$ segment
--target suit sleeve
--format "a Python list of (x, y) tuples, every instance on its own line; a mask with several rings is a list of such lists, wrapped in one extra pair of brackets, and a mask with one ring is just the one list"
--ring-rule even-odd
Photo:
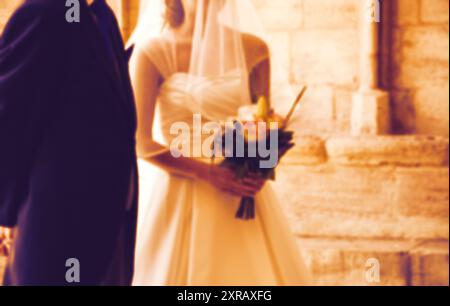
[(9, 226), (15, 225), (19, 208), (27, 196), (27, 176), (47, 124), (51, 121), (52, 112), (55, 107), (56, 99), (53, 92), (48, 88), (57, 86), (58, 67), (61, 67), (61, 47), (55, 47), (55, 41), (61, 46), (61, 38), (56, 32), (61, 30), (53, 21), (52, 12), (49, 8), (24, 5), (16, 11), (9, 21), (0, 39), (0, 225)]

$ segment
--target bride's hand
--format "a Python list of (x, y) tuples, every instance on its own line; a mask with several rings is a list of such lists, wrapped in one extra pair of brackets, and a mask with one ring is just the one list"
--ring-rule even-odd
[(245, 178), (241, 180), (237, 179), (234, 172), (227, 168), (222, 167), (215, 165), (209, 167), (201, 177), (210, 183), (217, 188), (232, 195), (240, 197), (253, 197), (265, 186), (266, 180), (260, 178), (252, 177)]

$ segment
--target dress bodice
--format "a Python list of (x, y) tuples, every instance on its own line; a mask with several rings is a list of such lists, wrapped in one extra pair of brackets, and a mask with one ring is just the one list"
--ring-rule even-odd
[[(191, 149), (199, 143), (194, 143), (191, 137), (196, 133), (195, 127), (200, 114), (201, 118), (201, 130), (205, 124), (211, 122), (220, 123), (238, 115), (238, 110), (242, 106), (251, 104), (248, 74), (243, 68), (230, 68), (221, 72), (213, 72), (200, 75), (193, 72), (184, 72), (183, 66), (178, 63), (174, 44), (166, 39), (160, 38), (137, 46), (131, 64), (134, 78), (136, 99), (143, 104), (153, 93), (146, 90), (145, 83), (151, 84), (155, 81), (146, 75), (147, 71), (158, 70), (163, 81), (159, 88), (156, 104), (156, 116), (153, 122), (153, 130), (150, 138), (140, 138), (140, 156), (146, 158), (160, 153), (161, 149), (158, 144), (162, 144), (167, 150), (179, 135), (179, 127), (182, 126), (183, 131), (189, 128)], [(212, 135), (201, 135), (203, 139)]]
[(201, 77), (190, 75), (186, 73), (175, 73), (166, 79), (160, 88), (158, 101), (160, 129), (165, 142), (169, 142), (175, 136), (170, 133), (173, 124), (181, 122), (193, 127), (193, 115), (201, 115), (203, 124), (211, 121), (218, 122), (222, 122), (237, 115), (239, 107), (251, 103), (249, 96), (243, 89), (242, 81), (244, 78), (240, 71), (232, 71), (221, 76), (211, 77)]

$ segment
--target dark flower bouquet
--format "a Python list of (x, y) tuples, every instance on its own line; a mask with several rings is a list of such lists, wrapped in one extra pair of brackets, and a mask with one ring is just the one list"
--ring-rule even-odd
[[(304, 87), (298, 96), (286, 118), (283, 118), (275, 113), (267, 99), (264, 97), (259, 98), (256, 108), (252, 107), (240, 110), (239, 118), (233, 121), (233, 125), (226, 126), (220, 134), (218, 142), (222, 144), (219, 149), (214, 147), (215, 157), (218, 153), (225, 158), (220, 162), (220, 166), (232, 169), (235, 174), (237, 179), (242, 179), (248, 177), (255, 177), (267, 180), (275, 180), (275, 170), (281, 158), (296, 145), (293, 142), (294, 131), (288, 131), (288, 124), (297, 107), (308, 88)], [(252, 197), (242, 197), (237, 213), (235, 218), (246, 220), (250, 220), (255, 218), (255, 199)], [(231, 141), (232, 145), (226, 145), (230, 143)]]

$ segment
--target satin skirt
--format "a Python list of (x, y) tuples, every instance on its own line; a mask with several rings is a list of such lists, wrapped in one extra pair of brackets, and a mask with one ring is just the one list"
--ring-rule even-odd
[(170, 175), (144, 162), (140, 162), (140, 185), (139, 222), (136, 251), (134, 285), (141, 286), (258, 286), (307, 285), (309, 281), (308, 273), (300, 256), (299, 248), (283, 214), (275, 193), (269, 184), (256, 196), (256, 219), (249, 221), (237, 220), (235, 216), (240, 200), (217, 189), (207, 182), (189, 179), (184, 177)]

